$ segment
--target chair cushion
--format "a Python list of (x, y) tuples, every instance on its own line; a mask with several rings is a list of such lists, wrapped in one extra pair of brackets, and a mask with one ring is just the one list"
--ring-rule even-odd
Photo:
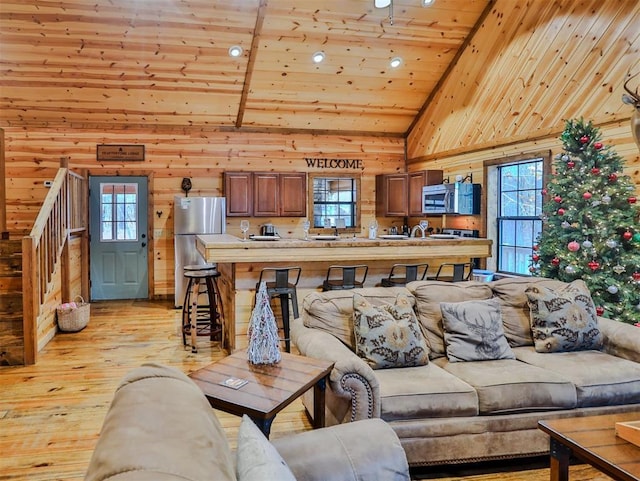
[(470, 385), (432, 363), (422, 366), (380, 370), (376, 371), (376, 377), (379, 381), (381, 401), (381, 418), (387, 421), (409, 419), (419, 419), (437, 417), (442, 418), (464, 416), (476, 416), (478, 412), (478, 400), (476, 392)]
[(270, 481), (274, 480), (285, 481), (295, 481), (295, 477), (276, 449), (247, 415), (243, 415), (238, 433), (237, 448), (237, 461), (236, 465), (238, 481)]
[(353, 293), (354, 329), (356, 343), (356, 353), (374, 369), (415, 366), (427, 364), (429, 360), (428, 349), (411, 304), (406, 296), (399, 294), (394, 305), (374, 306), (358, 293)]
[(517, 358), (531, 365), (540, 367), (551, 373), (555, 373), (572, 382), (576, 388), (577, 400), (577, 407), (583, 407), (617, 405), (640, 403), (640, 364), (599, 351), (580, 351), (556, 353), (537, 353), (533, 347), (521, 347), (513, 350)]
[(447, 358), (450, 362), (467, 361), (480, 361), (502, 359), (516, 359), (504, 335), (499, 301), (495, 299), (475, 300), (456, 303), (441, 303)]
[(476, 300), (491, 299), (492, 291), (488, 283), (483, 283), (471, 281), (452, 283), (437, 281), (415, 281), (407, 284), (407, 288), (416, 298), (415, 308), (418, 320), (422, 327), (429, 346), (431, 359), (446, 356), (446, 351), (444, 341), (444, 334), (440, 302), (460, 302), (470, 300)]
[(367, 288), (321, 292), (315, 292), (308, 295), (303, 299), (303, 324), (307, 327), (323, 330), (333, 335), (355, 351), (355, 339), (353, 325), (353, 293), (358, 293), (365, 297), (372, 305), (394, 304), (399, 293), (406, 295), (412, 305), (416, 302), (411, 294), (405, 287), (382, 288)]
[(594, 304), (586, 284), (581, 280), (576, 280), (571, 283), (555, 290), (539, 285), (530, 286), (525, 292), (528, 298), (531, 311), (531, 326), (536, 352), (560, 352), (580, 350), (598, 349), (602, 348), (603, 337), (598, 327), (597, 317)]
[(506, 414), (534, 411), (566, 409), (573, 409), (576, 405), (576, 389), (570, 381), (562, 376), (544, 369), (515, 360), (504, 359), (500, 360), (476, 362), (445, 362), (440, 359), (444, 369), (472, 386), (477, 391), (479, 406), (479, 411), (481, 415)]
[(559, 280), (535, 277), (508, 277), (490, 283), (494, 296), (500, 300), (503, 325), (506, 337), (510, 345), (514, 347), (529, 345), (533, 346), (533, 341), (531, 333), (530, 312), (528, 301), (525, 291), (530, 285), (538, 285), (556, 289), (567, 284)]

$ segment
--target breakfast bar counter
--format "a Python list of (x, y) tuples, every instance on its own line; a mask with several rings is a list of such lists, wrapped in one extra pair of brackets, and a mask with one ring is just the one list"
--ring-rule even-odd
[[(197, 235), (196, 240), (197, 249), (207, 262), (215, 263), (220, 273), (219, 284), (224, 311), (226, 348), (231, 351), (247, 346), (246, 335), (258, 278), (263, 267), (299, 266), (303, 269), (297, 291), (299, 302), (310, 292), (320, 290), (329, 265), (359, 263), (369, 265), (369, 272), (364, 286), (379, 285), (381, 278), (386, 277), (393, 263), (424, 262), (430, 263), (429, 274), (434, 273), (442, 262), (466, 262), (474, 258), (488, 258), (491, 254), (491, 240), (474, 238), (439, 238), (435, 236), (408, 238), (399, 236), (371, 239), (346, 235), (333, 239), (329, 236), (309, 236), (309, 240), (279, 237), (274, 240), (260, 236), (255, 239), (244, 240), (228, 234)], [(274, 309), (274, 313), (278, 316), (279, 309)]]

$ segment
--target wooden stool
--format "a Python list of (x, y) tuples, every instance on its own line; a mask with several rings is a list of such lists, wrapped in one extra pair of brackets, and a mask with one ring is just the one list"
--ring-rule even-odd
[[(429, 266), (427, 263), (421, 263), (419, 264), (395, 264), (393, 265), (388, 277), (381, 280), (381, 285), (384, 287), (405, 286), (409, 282), (417, 280), (424, 280)], [(399, 276), (397, 271), (403, 271), (404, 276)]]
[(267, 293), (270, 298), (279, 297), (280, 301), (284, 335), (285, 347), (286, 352), (290, 352), (290, 323), (289, 300), (291, 300), (293, 310), (294, 318), (299, 317), (297, 294), (296, 287), (300, 277), (301, 271), (301, 267), (283, 267), (279, 268), (263, 268), (260, 274), (259, 280), (256, 286), (256, 293), (262, 281), (265, 280)]
[[(223, 320), (222, 305), (216, 279), (221, 275), (214, 269), (197, 270), (185, 270), (184, 277), (189, 279), (182, 310), (182, 325), (183, 345), (187, 345), (186, 338), (188, 334), (191, 339), (191, 349), (193, 353), (197, 353), (197, 336), (208, 336), (212, 341), (219, 337), (222, 344), (224, 340), (222, 326)], [(200, 288), (205, 288), (208, 301), (208, 306), (198, 306), (198, 297), (205, 291)]]
[[(328, 268), (327, 275), (322, 287), (323, 291), (336, 290), (359, 288), (363, 287), (367, 275), (368, 269), (367, 265), (333, 265)], [(341, 277), (334, 277), (337, 272), (341, 272)]]

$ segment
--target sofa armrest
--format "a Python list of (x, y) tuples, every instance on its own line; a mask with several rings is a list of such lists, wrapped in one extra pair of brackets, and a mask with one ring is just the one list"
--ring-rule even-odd
[(274, 440), (272, 443), (286, 462), (298, 481), (409, 481), (409, 468), (405, 453), (397, 436), (391, 427), (385, 422), (379, 419), (369, 419), (306, 432), (296, 435)]
[(604, 337), (604, 349), (607, 353), (636, 362), (640, 362), (640, 328), (635, 326), (606, 318), (599, 317), (598, 321), (600, 329)]
[(338, 396), (348, 400), (351, 410), (350, 421), (380, 417), (380, 398), (379, 383), (371, 367), (339, 340), (327, 332), (317, 329), (308, 328), (303, 325), (302, 318), (293, 319), (291, 327), (291, 339), (303, 355), (319, 359), (324, 359), (334, 362), (334, 367), (329, 378), (329, 388)]

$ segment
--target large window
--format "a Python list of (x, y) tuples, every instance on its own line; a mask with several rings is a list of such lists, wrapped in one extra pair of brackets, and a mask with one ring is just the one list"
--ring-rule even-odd
[(491, 267), (501, 273), (520, 275), (530, 275), (529, 268), (533, 247), (542, 228), (542, 210), (544, 175), (550, 163), (550, 154), (521, 156), (494, 161), (487, 170), (488, 216), (487, 220), (488, 236), (494, 240), (494, 258)]
[(354, 229), (359, 227), (358, 195), (359, 189), (359, 177), (336, 175), (331, 177), (321, 176), (311, 176), (312, 192), (312, 204), (313, 215), (312, 226), (316, 228), (339, 228)]

